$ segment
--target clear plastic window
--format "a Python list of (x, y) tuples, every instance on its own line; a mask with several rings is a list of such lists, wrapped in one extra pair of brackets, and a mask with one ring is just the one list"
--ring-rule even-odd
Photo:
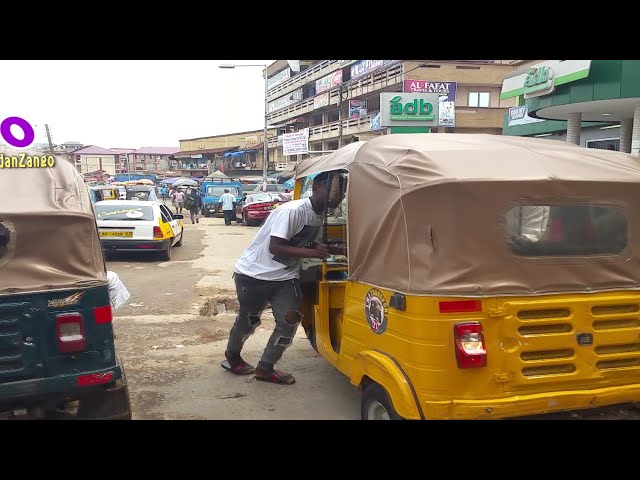
[(506, 216), (506, 232), (507, 242), (514, 254), (524, 256), (556, 256), (617, 254), (624, 250), (627, 244), (628, 223), (625, 211), (622, 207), (610, 205), (539, 205), (535, 206), (520, 206), (510, 209)]

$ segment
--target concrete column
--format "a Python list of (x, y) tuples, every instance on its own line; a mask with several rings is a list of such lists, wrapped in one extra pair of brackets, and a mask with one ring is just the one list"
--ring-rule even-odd
[(621, 121), (620, 132), (620, 152), (629, 153), (631, 152), (632, 131), (633, 125), (633, 119), (632, 118), (628, 119), (624, 119)]
[(640, 155), (640, 105), (637, 105), (634, 110), (633, 127), (632, 131), (631, 154), (636, 156)]
[(573, 144), (580, 145), (580, 144), (582, 113), (570, 113), (568, 117), (567, 128), (567, 137), (566, 141)]

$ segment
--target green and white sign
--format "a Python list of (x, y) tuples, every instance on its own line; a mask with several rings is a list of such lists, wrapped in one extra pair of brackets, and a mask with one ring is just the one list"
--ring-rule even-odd
[(519, 71), (512, 74), (503, 80), (502, 90), (500, 98), (505, 99), (511, 98), (523, 95), (525, 99), (532, 98), (549, 94), (553, 92), (557, 86), (565, 84), (588, 77), (590, 72), (591, 60), (551, 60), (533, 65), (524, 71)]
[(412, 126), (437, 126), (439, 117), (439, 94), (435, 93), (412, 93), (392, 92), (390, 93), (380, 93), (380, 99), (381, 121), (381, 127)]

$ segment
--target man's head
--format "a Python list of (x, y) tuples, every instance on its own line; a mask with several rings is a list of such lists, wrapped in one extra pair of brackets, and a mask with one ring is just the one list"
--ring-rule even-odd
[(224, 189), (224, 193), (229, 193), (229, 189)]
[[(315, 176), (312, 189), (312, 199), (315, 205), (319, 207), (323, 210), (326, 208), (336, 208), (343, 200), (345, 194), (344, 185), (345, 180), (343, 176), (337, 172), (323, 172)], [(338, 177), (338, 192), (332, 192), (333, 182), (336, 182), (335, 177)]]

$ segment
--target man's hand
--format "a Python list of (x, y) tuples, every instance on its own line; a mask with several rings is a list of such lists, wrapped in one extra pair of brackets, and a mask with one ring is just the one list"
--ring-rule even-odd
[(317, 244), (316, 248), (314, 250), (316, 254), (316, 255), (313, 256), (316, 258), (321, 258), (323, 259), (329, 256), (329, 248), (327, 245), (323, 244)]

